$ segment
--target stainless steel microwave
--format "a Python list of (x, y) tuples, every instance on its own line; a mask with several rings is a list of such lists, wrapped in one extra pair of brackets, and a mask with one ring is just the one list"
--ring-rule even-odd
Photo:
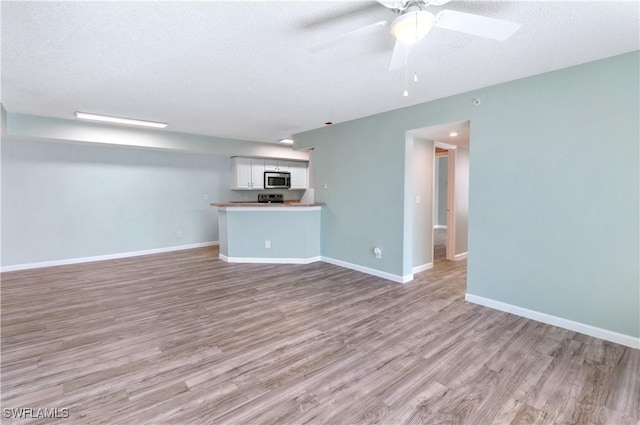
[(291, 185), (290, 173), (286, 172), (276, 172), (266, 171), (264, 174), (264, 185), (265, 189), (289, 189)]

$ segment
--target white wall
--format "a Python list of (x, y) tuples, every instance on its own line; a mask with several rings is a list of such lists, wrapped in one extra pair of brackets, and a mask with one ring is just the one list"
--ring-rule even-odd
[(434, 212), (435, 216), (434, 223), (440, 226), (447, 226), (447, 202), (448, 160), (448, 156), (439, 156), (435, 158), (435, 184), (434, 207)]
[(469, 149), (459, 147), (453, 151), (454, 164), (453, 168), (455, 175), (453, 183), (454, 185), (455, 218), (456, 222), (455, 235), (455, 255), (466, 253), (468, 248), (468, 226), (469, 204)]
[(413, 188), (414, 192), (413, 219), (413, 267), (417, 267), (432, 263), (433, 259), (433, 209), (434, 165), (434, 149), (433, 142), (418, 138), (414, 138), (413, 151)]

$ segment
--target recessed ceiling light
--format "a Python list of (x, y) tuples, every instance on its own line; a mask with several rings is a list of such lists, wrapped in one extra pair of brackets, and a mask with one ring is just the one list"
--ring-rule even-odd
[(458, 133), (456, 132), (453, 132), (449, 133), (450, 138), (451, 137), (455, 137), (458, 136)]
[(285, 144), (292, 144), (295, 142), (292, 139), (288, 138), (283, 138), (285, 139), (280, 139), (279, 142)]
[(156, 128), (165, 128), (168, 124), (166, 123), (142, 120), (110, 116), (102, 115), (80, 112), (75, 112), (75, 116), (79, 119), (102, 122), (137, 126)]
[(333, 124), (333, 122), (329, 121), (325, 122), (324, 124), (328, 126)]

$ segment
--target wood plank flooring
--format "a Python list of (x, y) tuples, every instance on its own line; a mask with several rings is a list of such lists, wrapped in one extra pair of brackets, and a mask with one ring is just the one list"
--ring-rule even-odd
[(206, 248), (135, 258), (6, 273), (2, 274), (1, 325), (1, 396), (3, 408), (68, 408), (68, 419), (2, 419), (2, 423), (115, 424), (596, 424), (619, 425), (640, 423), (640, 351), (464, 302), (466, 263), (437, 260), (434, 269), (418, 274), (416, 280), (404, 286), (328, 264), (289, 265), (227, 264), (216, 259), (217, 248)]

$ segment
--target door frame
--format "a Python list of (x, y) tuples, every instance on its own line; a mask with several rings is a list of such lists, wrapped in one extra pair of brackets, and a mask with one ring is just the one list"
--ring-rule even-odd
[[(445, 256), (446, 260), (455, 261), (455, 236), (456, 232), (455, 207), (455, 159), (457, 146), (443, 143), (435, 141), (434, 144), (434, 161), (435, 159), (435, 148), (437, 147), (448, 150), (447, 159), (448, 174), (447, 177), (447, 233), (446, 252)], [(433, 167), (434, 171), (434, 185), (435, 183), (435, 167)], [(433, 215), (435, 221), (435, 209)]]

